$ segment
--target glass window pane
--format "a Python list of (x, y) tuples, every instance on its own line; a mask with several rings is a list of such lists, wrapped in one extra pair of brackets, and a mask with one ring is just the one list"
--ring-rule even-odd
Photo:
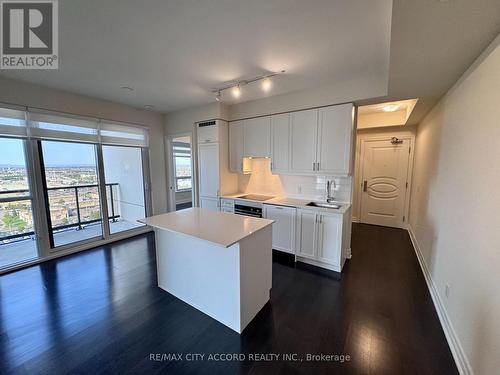
[(24, 152), (24, 141), (19, 139), (0, 138), (0, 260), (0, 268), (38, 257), (36, 242), (34, 234), (34, 223), (30, 190)]
[(95, 151), (95, 146), (91, 144), (49, 141), (42, 141), (42, 148), (51, 223), (51, 227), (55, 247), (96, 237), (102, 237), (101, 207), (100, 202)]
[(133, 147), (104, 145), (102, 146), (105, 178), (106, 182), (107, 203), (110, 226), (110, 233), (116, 233), (143, 226), (145, 226), (136, 220), (146, 217), (145, 206), (142, 160), (142, 148)]
[(191, 189), (191, 178), (180, 178), (176, 180), (177, 182), (177, 190), (187, 190)]

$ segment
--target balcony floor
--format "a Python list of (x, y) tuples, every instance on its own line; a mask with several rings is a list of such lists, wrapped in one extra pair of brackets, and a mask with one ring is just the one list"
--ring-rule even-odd
[[(10, 265), (34, 259), (38, 257), (35, 240), (29, 239), (28, 239), (6, 244), (0, 244), (0, 268)], [(54, 240), (56, 245), (62, 245), (77, 242), (95, 237), (101, 237), (101, 227), (99, 223), (88, 225), (81, 230), (71, 229), (55, 233), (54, 234)], [(126, 221), (119, 221), (115, 222), (110, 222), (110, 230), (112, 234), (139, 227), (143, 226), (142, 224)]]

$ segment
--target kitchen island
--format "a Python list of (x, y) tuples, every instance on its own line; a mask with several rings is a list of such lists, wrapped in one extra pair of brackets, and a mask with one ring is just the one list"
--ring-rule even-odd
[(143, 223), (152, 226), (155, 231), (158, 283), (159, 287), (239, 333), (244, 329), (269, 300), (272, 283), (272, 220), (243, 216), (200, 208), (192, 208), (185, 210), (154, 216), (139, 220)]

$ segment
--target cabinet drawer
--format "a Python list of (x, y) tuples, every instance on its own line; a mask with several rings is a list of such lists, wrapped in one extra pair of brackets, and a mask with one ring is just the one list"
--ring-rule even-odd
[(234, 200), (230, 199), (221, 198), (221, 207), (234, 208)]

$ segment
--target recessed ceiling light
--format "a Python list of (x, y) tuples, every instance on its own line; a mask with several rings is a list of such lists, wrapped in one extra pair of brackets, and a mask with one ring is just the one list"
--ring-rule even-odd
[(123, 90), (130, 91), (134, 91), (134, 88), (133, 88), (129, 86), (122, 86), (121, 89)]
[(387, 105), (383, 107), (383, 111), (388, 112), (393, 112), (399, 109), (399, 105), (395, 104), (390, 104), (388, 105)]
[(150, 110), (154, 109), (154, 106), (152, 105), (144, 105), (144, 107), (146, 110)]

